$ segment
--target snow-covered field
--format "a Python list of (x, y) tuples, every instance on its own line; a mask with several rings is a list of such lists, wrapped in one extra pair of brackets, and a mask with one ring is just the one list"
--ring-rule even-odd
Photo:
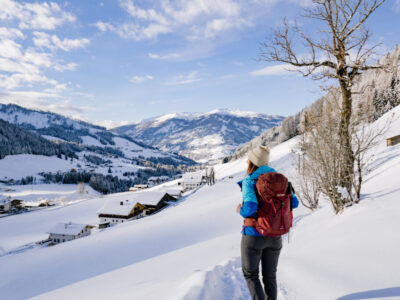
[(37, 176), (41, 172), (50, 172), (55, 173), (58, 171), (64, 172), (69, 171), (73, 168), (77, 168), (77, 162), (76, 160), (72, 162), (69, 160), (60, 159), (55, 156), (50, 157), (41, 155), (21, 154), (19, 155), (10, 155), (0, 160), (0, 179), (4, 180), (11, 179), (20, 179), (27, 176)]
[(58, 200), (63, 202), (67, 202), (95, 197), (100, 195), (100, 193), (94, 190), (86, 183), (84, 190), (80, 193), (76, 184), (32, 184), (30, 185), (24, 185), (4, 186), (0, 185), (0, 199), (11, 197), (13, 199), (17, 199), (22, 200), (26, 202), (31, 202), (36, 203), (42, 201), (46, 201), (53, 202)]
[[(216, 166), (217, 183), (213, 186), (205, 186), (195, 191), (176, 204), (152, 216), (115, 226), (86, 237), (52, 247), (34, 249), (0, 257), (0, 294), (2, 299), (185, 299), (222, 300), (249, 299), (249, 295), (240, 271), (240, 233), (242, 219), (235, 212), (235, 207), (241, 200), (241, 195), (236, 183), (245, 174), (246, 158), (227, 164)], [(290, 234), (290, 243), (285, 239), (278, 269), (279, 299), (337, 299), (400, 298), (400, 235), (396, 232), (400, 227), (400, 145), (387, 148), (384, 138), (373, 150), (374, 156), (366, 175), (362, 201), (339, 215), (335, 215), (328, 203), (323, 203), (318, 211), (312, 214), (303, 207), (294, 210), (295, 225)], [(55, 223), (63, 220), (92, 224), (97, 221), (97, 211), (109, 197), (104, 197), (80, 202), (72, 205), (4, 218), (0, 220), (0, 246), (5, 249), (43, 238), (45, 231)], [(298, 143), (296, 138), (272, 148), (271, 165), (295, 182), (294, 155), (291, 150)], [(392, 124), (387, 136), (400, 135), (400, 106), (394, 110), (398, 118)]]

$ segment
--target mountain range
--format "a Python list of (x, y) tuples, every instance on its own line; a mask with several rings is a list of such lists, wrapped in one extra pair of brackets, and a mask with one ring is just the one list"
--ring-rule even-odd
[(276, 126), (280, 124), (284, 117), (280, 116), (235, 110), (223, 109), (219, 109), (204, 113), (174, 113), (144, 120), (140, 122), (115, 128), (112, 130), (119, 134), (123, 134), (147, 144), (154, 146), (162, 150), (175, 152), (199, 162), (203, 163), (219, 161), (224, 157), (233, 153), (237, 147), (259, 135), (268, 129)]

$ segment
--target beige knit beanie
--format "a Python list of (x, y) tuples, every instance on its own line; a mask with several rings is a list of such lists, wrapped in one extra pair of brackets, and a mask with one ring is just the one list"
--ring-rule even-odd
[(257, 147), (249, 150), (248, 154), (248, 158), (252, 163), (258, 167), (262, 166), (263, 165), (267, 165), (269, 162), (269, 155), (270, 151), (268, 147), (264, 146), (259, 146)]

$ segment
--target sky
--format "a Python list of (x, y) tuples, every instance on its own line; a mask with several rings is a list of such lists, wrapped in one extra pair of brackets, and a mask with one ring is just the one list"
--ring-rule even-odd
[[(293, 72), (287, 72), (283, 66), (260, 60), (260, 45), (285, 18), (290, 22), (298, 20), (305, 30), (311, 32), (318, 29), (319, 24), (311, 22), (302, 23), (300, 15), (303, 9), (311, 5), (309, 0), (117, 0), (24, 1), (0, 0), (0, 103), (12, 103), (31, 108), (50, 111), (109, 127), (127, 124), (151, 117), (178, 112), (205, 112), (220, 108), (225, 108), (288, 116), (296, 113), (322, 96), (319, 83)], [(388, 0), (368, 19), (368, 26), (374, 35), (370, 43), (381, 43), (378, 53), (383, 54), (394, 49), (400, 40), (400, 0)]]

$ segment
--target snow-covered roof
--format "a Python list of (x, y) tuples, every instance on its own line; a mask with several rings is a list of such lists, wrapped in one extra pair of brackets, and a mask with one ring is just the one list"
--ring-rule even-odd
[(12, 201), (8, 199), (1, 199), (0, 201), (0, 205), (3, 205), (8, 203)]
[(139, 187), (137, 188), (146, 187), (147, 189), (148, 185), (146, 184), (135, 184), (134, 187)]
[(164, 191), (170, 195), (172, 196), (179, 195), (183, 192), (182, 191), (181, 189), (165, 189)]
[(70, 222), (68, 223), (57, 223), (54, 227), (50, 229), (47, 233), (52, 234), (74, 235), (78, 235), (81, 231), (85, 229), (86, 226), (89, 226), (85, 224), (72, 223)]
[[(98, 214), (108, 214), (124, 216), (128, 216), (132, 210), (138, 202), (144, 205), (157, 205), (159, 201), (163, 198), (166, 192), (156, 192), (144, 191), (142, 192), (136, 192), (124, 195), (117, 197), (110, 198), (105, 204), (98, 212)], [(121, 206), (121, 202), (123, 203)]]
[(128, 201), (130, 200), (125, 200), (109, 199), (105, 204), (98, 212), (100, 214), (106, 214), (122, 216), (127, 216), (129, 215), (136, 204), (136, 202)]
[(196, 183), (201, 181), (203, 176), (205, 176), (205, 170), (202, 170), (200, 171), (188, 173), (184, 173), (182, 177), (183, 182), (188, 183), (192, 182)]

